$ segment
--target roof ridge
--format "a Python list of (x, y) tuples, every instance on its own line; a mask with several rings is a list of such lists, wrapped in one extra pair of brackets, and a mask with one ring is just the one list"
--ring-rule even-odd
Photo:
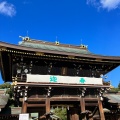
[(34, 48), (48, 50), (57, 51), (62, 52), (75, 53), (82, 54), (80, 53), (87, 54), (93, 54), (91, 52), (86, 49), (83, 49), (79, 47), (80, 48), (76, 47), (78, 48), (69, 46), (68, 47), (64, 46), (62, 46), (54, 44), (48, 44), (50, 43), (46, 44), (44, 43), (38, 44), (36, 41), (35, 44), (31, 44), (35, 42), (31, 41), (33, 42), (29, 41), (23, 41), (18, 45), (22, 46)]
[[(26, 43), (33, 43), (38, 44), (36, 43), (42, 44), (49, 45), (62, 47), (73, 48), (78, 49), (87, 50), (88, 52), (87, 46), (82, 44), (78, 46), (78, 45), (67, 44), (59, 43), (59, 41), (51, 42), (42, 40), (28, 39), (30, 40), (26, 40), (22, 41), (21, 45), (24, 41), (24, 43), (28, 42)], [(57, 44), (57, 42), (58, 42), (58, 43)]]

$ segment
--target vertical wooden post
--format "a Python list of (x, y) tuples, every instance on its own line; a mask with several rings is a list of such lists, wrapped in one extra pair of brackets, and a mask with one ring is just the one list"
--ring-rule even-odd
[(85, 111), (85, 103), (84, 98), (81, 98), (80, 103), (81, 108), (81, 112)]
[(74, 115), (74, 111), (72, 107), (72, 109), (71, 120), (75, 120)]
[(73, 109), (72, 120), (79, 120), (79, 117), (77, 108), (73, 108), (72, 111)]
[(74, 118), (74, 120), (79, 120), (79, 116), (77, 112), (78, 111), (75, 111)]
[(27, 103), (24, 99), (24, 98), (23, 96), (22, 108), (22, 113), (26, 113), (27, 111)]
[(99, 98), (98, 101), (99, 109), (101, 120), (105, 120), (104, 111), (103, 112), (102, 100), (101, 102)]
[(50, 111), (50, 98), (46, 98), (46, 113), (49, 113)]
[[(80, 103), (81, 108), (81, 112), (84, 112), (85, 110), (85, 103), (84, 98), (81, 98)], [(81, 120), (85, 120), (85, 116), (84, 118)]]
[(79, 118), (78, 109), (73, 107), (71, 109), (71, 115), (70, 120), (79, 120)]
[[(46, 113), (50, 113), (50, 98), (46, 98)], [(46, 116), (46, 120), (50, 120), (50, 115), (49, 114)]]

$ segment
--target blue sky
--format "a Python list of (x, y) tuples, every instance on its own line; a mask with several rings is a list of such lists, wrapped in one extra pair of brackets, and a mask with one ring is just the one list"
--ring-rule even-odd
[[(14, 44), (18, 44), (20, 40), (19, 36), (26, 36), (28, 30), (28, 37), (40, 40), (44, 40), (53, 42), (56, 41), (56, 35), (60, 43), (80, 45), (82, 39), (82, 44), (88, 45), (88, 50), (96, 54), (112, 56), (120, 56), (120, 19), (120, 0), (16, 0), (0, 0), (0, 41), (2, 41)], [(119, 67), (108, 74), (108, 80), (111, 80), (113, 86), (117, 86), (120, 80), (120, 67)], [(2, 79), (0, 79), (0, 83), (3, 83)]]

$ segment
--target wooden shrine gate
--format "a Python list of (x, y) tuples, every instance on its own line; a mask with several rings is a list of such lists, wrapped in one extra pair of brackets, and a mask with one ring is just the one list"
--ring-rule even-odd
[(27, 37), (22, 37), (22, 40), (19, 45), (15, 45), (7, 43), (0, 42), (0, 64), (1, 68), (0, 68), (4, 82), (12, 82), (14, 85), (14, 99), (17, 103), (17, 106), (22, 106), (22, 113), (30, 112), (34, 110), (39, 113), (39, 117), (50, 112), (52, 106), (56, 104), (57, 105), (61, 105), (63, 104), (67, 106), (72, 104), (67, 111), (67, 116), (68, 120), (87, 119), (95, 120), (95, 116), (102, 120), (105, 120), (102, 103), (103, 97), (103, 93), (109, 90), (110, 86), (110, 81), (107, 85), (103, 83), (105, 75), (120, 65), (120, 56), (109, 56), (99, 55), (89, 52), (88, 47), (82, 44), (78, 46), (71, 45), (61, 44), (38, 40), (34, 40)]
[[(105, 118), (102, 105), (102, 101), (100, 99), (96, 98), (87, 98), (71, 97), (68, 98), (66, 97), (57, 98), (53, 97), (51, 98), (36, 98), (34, 99), (34, 103), (38, 101), (40, 101), (42, 102), (38, 104), (34, 104), (31, 102), (30, 104), (31, 99), (33, 102), (33, 99), (32, 98), (28, 98), (28, 102), (24, 101), (23, 102), (23, 106), (22, 113), (27, 113), (28, 111), (31, 112), (29, 109), (30, 107), (34, 107), (34, 109), (35, 111), (35, 108), (39, 108), (39, 112), (42, 112), (38, 115), (40, 115), (39, 118), (45, 114), (45, 113), (49, 114), (51, 110), (51, 107), (54, 105), (58, 106), (56, 105), (62, 106), (64, 102), (65, 103), (68, 103), (63, 105), (65, 106), (66, 104), (67, 108), (66, 106), (67, 112), (67, 120), (95, 120), (97, 117), (97, 119), (101, 120), (105, 120)], [(96, 115), (96, 118), (95, 117)]]

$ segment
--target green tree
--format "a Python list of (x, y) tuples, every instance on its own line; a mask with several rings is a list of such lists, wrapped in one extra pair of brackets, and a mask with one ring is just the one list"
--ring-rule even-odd
[(60, 117), (61, 120), (67, 120), (67, 112), (66, 108), (55, 108), (53, 111), (55, 114), (56, 115), (59, 117)]
[(120, 83), (119, 81), (118, 87), (112, 88), (111, 88), (110, 92), (116, 92), (120, 91)]
[(13, 86), (9, 83), (5, 82), (7, 83), (4, 83), (0, 85), (0, 89), (6, 89), (6, 93), (10, 95), (11, 98), (13, 94)]
[(118, 92), (119, 90), (119, 88), (111, 88), (110, 92)]
[(4, 89), (12, 87), (11, 86), (11, 84), (6, 82), (7, 83), (4, 83), (0, 85), (0, 89)]
[(118, 87), (120, 90), (120, 83), (119, 81)]

